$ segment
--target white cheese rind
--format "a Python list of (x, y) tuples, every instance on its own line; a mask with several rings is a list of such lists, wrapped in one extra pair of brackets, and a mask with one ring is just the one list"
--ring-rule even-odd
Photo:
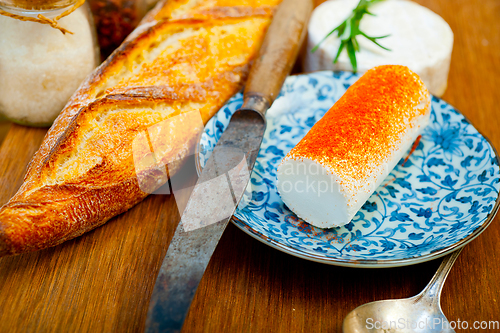
[[(437, 96), (442, 96), (446, 89), (453, 45), (453, 33), (450, 27), (441, 17), (430, 10), (411, 1), (405, 0), (387, 0), (371, 6), (369, 10), (377, 16), (365, 15), (360, 24), (360, 29), (370, 36), (378, 36), (391, 35), (386, 38), (378, 40), (380, 44), (390, 49), (391, 51), (384, 50), (361, 36), (357, 38), (360, 45), (360, 51), (356, 54), (359, 72), (363, 73), (376, 66), (387, 64), (397, 64), (406, 66), (419, 75), (431, 93)], [(323, 3), (315, 9), (309, 22), (306, 54), (303, 59), (303, 67), (306, 72), (321, 70), (353, 70), (345, 49), (341, 54), (337, 63), (332, 63), (340, 44), (339, 40), (334, 33), (323, 42), (315, 53), (311, 53), (311, 49), (315, 46), (332, 30), (344, 21), (359, 2), (358, 0), (331, 0)]]
[[(341, 226), (349, 223), (363, 205), (384, 180), (401, 159), (406, 157), (414, 142), (429, 122), (430, 113), (417, 118), (413, 124), (408, 124), (407, 129), (397, 147), (392, 153), (387, 161), (381, 161), (372, 175), (363, 185), (360, 190), (353, 192), (351, 187), (345, 186), (341, 176), (336, 174), (333, 170), (307, 158), (299, 159), (288, 156), (282, 161), (277, 171), (277, 189), (284, 203), (298, 216), (312, 225), (321, 228), (331, 228)], [(353, 188), (361, 188), (357, 186)]]

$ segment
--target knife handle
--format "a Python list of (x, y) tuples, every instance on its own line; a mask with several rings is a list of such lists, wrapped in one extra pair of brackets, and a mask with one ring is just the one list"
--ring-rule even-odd
[(244, 92), (244, 103), (242, 108), (247, 109), (253, 109), (259, 111), (263, 116), (280, 92), (282, 86), (285, 79), (291, 71), (294, 64), (307, 31), (307, 24), (314, 5), (311, 0), (284, 0), (279, 6), (268, 29), (262, 45), (260, 49), (258, 57), (254, 60)]

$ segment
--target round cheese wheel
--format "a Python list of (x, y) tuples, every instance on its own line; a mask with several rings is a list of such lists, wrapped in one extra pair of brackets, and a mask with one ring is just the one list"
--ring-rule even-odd
[[(453, 43), (453, 33), (450, 27), (441, 17), (430, 10), (411, 1), (405, 0), (387, 0), (373, 5), (368, 9), (376, 16), (364, 15), (359, 28), (369, 36), (378, 36), (391, 35), (377, 41), (392, 51), (384, 50), (362, 36), (356, 36), (360, 46), (360, 51), (356, 53), (358, 71), (362, 73), (373, 67), (386, 64), (405, 65), (418, 74), (431, 93), (440, 97), (446, 90)], [(313, 54), (310, 50), (315, 46), (332, 30), (342, 23), (351, 13), (360, 0), (331, 0), (322, 4), (315, 9), (309, 23), (308, 30), (307, 51), (303, 61), (304, 71), (328, 70), (353, 70), (345, 48), (341, 54), (337, 63), (333, 65), (333, 60), (341, 43), (336, 32), (327, 38)]]

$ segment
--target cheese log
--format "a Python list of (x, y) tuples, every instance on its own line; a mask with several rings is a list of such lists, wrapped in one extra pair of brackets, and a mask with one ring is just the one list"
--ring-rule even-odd
[(430, 94), (417, 75), (404, 66), (385, 65), (371, 69), (360, 78), (311, 129), (306, 135), (286, 156), (279, 165), (277, 172), (277, 189), (284, 203), (298, 216), (315, 227), (330, 228), (347, 224), (389, 173), (405, 155), (423, 129), (428, 124), (430, 115)]
[[(369, 36), (380, 36), (391, 35), (377, 41), (391, 51), (384, 50), (362, 36), (356, 36), (360, 46), (360, 51), (356, 53), (358, 71), (362, 73), (373, 67), (386, 64), (395, 64), (407, 66), (419, 76), (432, 94), (439, 96), (443, 95), (446, 89), (453, 44), (453, 33), (450, 27), (441, 17), (430, 10), (411, 1), (403, 0), (388, 0), (372, 5), (369, 10), (376, 16), (364, 15), (359, 28)], [(358, 4), (359, 0), (333, 0), (325, 2), (315, 9), (309, 22), (308, 30), (307, 51), (303, 60), (304, 71), (311, 71), (331, 69), (353, 71), (345, 48), (341, 54), (337, 63), (333, 64), (340, 42), (336, 32), (327, 38), (313, 54), (310, 50), (315, 46), (332, 30), (344, 21)]]
[[(231, 96), (241, 89), (248, 72), (250, 62), (257, 54), (266, 31), (279, 0), (244, 0), (235, 4), (225, 0), (165, 0), (157, 5), (118, 49), (83, 82), (56, 120), (30, 163), (22, 186), (13, 198), (0, 209), (0, 256), (36, 250), (56, 245), (85, 233), (135, 205), (149, 195), (141, 189), (154, 189), (167, 180), (165, 169), (157, 168), (168, 163), (168, 175), (173, 177), (182, 165), (180, 161), (193, 150), (200, 125), (207, 122), (226, 102)], [(157, 164), (147, 162), (147, 151), (133, 150), (134, 142), (145, 142), (148, 149), (148, 140), (134, 140), (151, 133), (170, 132), (162, 143), (152, 137), (149, 144), (160, 149)], [(200, 117), (191, 124), (187, 123), (192, 117), (178, 116), (197, 111)], [(178, 117), (182, 126), (173, 125), (167, 120)], [(138, 179), (144, 180), (150, 184), (139, 184)], [(141, 174), (136, 171), (137, 163)]]

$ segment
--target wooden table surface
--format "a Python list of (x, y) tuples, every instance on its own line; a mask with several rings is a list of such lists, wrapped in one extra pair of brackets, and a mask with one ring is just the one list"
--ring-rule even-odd
[[(88, 234), (51, 249), (0, 260), (0, 332), (141, 332), (144, 326), (148, 304), (157, 273), (179, 218), (173, 196), (151, 196), (134, 208)], [(229, 225), (219, 244), (199, 287), (182, 332), (340, 332), (342, 321), (349, 311), (366, 302), (383, 299), (408, 297), (417, 294), (429, 281), (441, 260), (401, 268), (383, 269), (361, 269), (337, 267), (311, 262), (282, 253), (252, 238), (233, 225)], [(500, 79), (500, 0), (417, 0), (445, 19), (454, 31), (455, 39), (448, 89), (443, 98), (463, 112), (478, 129), (491, 140), (496, 149), (500, 148)], [(465, 248), (449, 276), (443, 291), (442, 309), (450, 321), (500, 321), (500, 224), (497, 217), (486, 231)], [(0, 149), (0, 204), (5, 203), (21, 184), (27, 163), (40, 144), (46, 130), (12, 125)], [(464, 333), (472, 330), (456, 330)]]

